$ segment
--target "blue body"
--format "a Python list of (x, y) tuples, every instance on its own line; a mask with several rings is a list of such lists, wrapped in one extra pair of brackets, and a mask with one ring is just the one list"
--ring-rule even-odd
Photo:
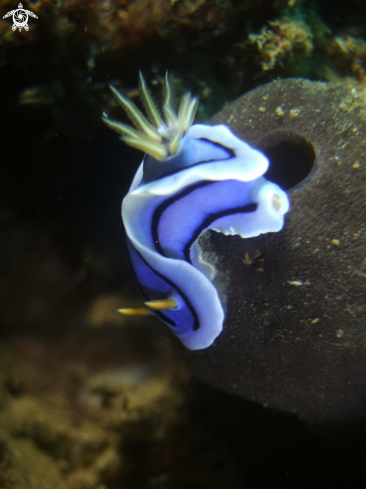
[(165, 161), (158, 161), (149, 156), (145, 158), (122, 205), (122, 216), (126, 231), (131, 260), (141, 291), (147, 301), (171, 298), (175, 300), (177, 308), (155, 313), (176, 334), (187, 347), (194, 350), (209, 347), (222, 330), (224, 321), (224, 310), (217, 291), (212, 282), (215, 276), (215, 265), (206, 262), (198, 241), (199, 236), (209, 228), (225, 234), (238, 234), (244, 238), (256, 236), (262, 233), (281, 230), (283, 224), (283, 215), (288, 209), (287, 195), (276, 185), (261, 177), (268, 167), (268, 162), (264, 155), (237, 138), (224, 126), (211, 126), (196, 125), (191, 127), (182, 140), (179, 153)]

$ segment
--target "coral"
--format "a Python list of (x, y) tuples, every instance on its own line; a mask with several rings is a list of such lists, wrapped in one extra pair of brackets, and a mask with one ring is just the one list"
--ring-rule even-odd
[(268, 22), (269, 27), (265, 26), (259, 34), (250, 34), (248, 43), (255, 45), (258, 51), (260, 65), (264, 71), (270, 70), (274, 68), (276, 64), (281, 63), (297, 54), (310, 56), (314, 48), (312, 40), (313, 36), (309, 27), (302, 21), (298, 21), (287, 18), (283, 18), (276, 21)]
[[(165, 338), (157, 343), (148, 338), (151, 325), (144, 332), (139, 324), (132, 327), (139, 330), (140, 346), (135, 348), (120, 329), (113, 332), (107, 328), (96, 337), (92, 329), (82, 338), (67, 336), (57, 340), (39, 340), (20, 337), (10, 342), (2, 342), (0, 361), (0, 427), (0, 484), (4, 489), (50, 487), (58, 489), (95, 489), (119, 487), (131, 488), (140, 487), (198, 487), (206, 483), (214, 489), (218, 489), (226, 484), (234, 488), (239, 475), (232, 456), (218, 435), (185, 420), (189, 412), (187, 404), (192, 388), (187, 371), (170, 351)], [(150, 354), (141, 350), (144, 336), (149, 344)], [(208, 399), (200, 409), (206, 414)]]
[[(14, 343), (2, 344), (1, 354), (0, 399), (0, 486), (9, 489), (16, 487), (36, 488), (42, 483), (47, 487), (79, 489), (83, 488), (96, 489), (130, 473), (131, 467), (127, 461), (129, 446), (135, 442), (157, 444), (166, 438), (167, 430), (173, 425), (180, 422), (178, 413), (183, 400), (180, 390), (188, 376), (181, 367), (168, 369), (169, 373), (162, 372), (156, 363), (147, 364), (147, 357), (135, 367), (119, 347), (114, 353), (111, 341), (107, 347), (103, 333), (97, 349), (89, 341), (85, 341), (72, 360), (75, 338), (44, 342), (24, 338)], [(121, 448), (122, 441), (126, 446), (126, 456)], [(138, 361), (139, 353), (135, 351), (134, 362)], [(96, 374), (95, 358), (100, 365)], [(122, 353), (122, 357), (117, 366), (118, 355)]]
[(48, 468), (48, 478), (52, 475), (59, 485), (59, 469), (64, 474), (67, 487), (87, 487), (85, 483), (81, 484), (81, 472), (88, 473), (88, 478), (93, 478), (90, 487), (96, 487), (103, 481), (113, 476), (120, 463), (119, 457), (116, 450), (119, 437), (111, 433), (104, 433), (90, 424), (86, 423), (77, 428), (73, 427), (68, 405), (61, 399), (54, 398), (43, 401), (25, 396), (18, 400), (15, 400), (9, 404), (8, 409), (1, 414), (1, 423), (6, 425), (8, 433), (13, 437), (12, 444), (22, 455), (30, 460), (32, 455), (36, 465), (32, 467), (28, 466), (28, 470), (34, 480), (40, 470), (43, 459), (47, 459), (45, 464)]
[[(106, 89), (111, 82), (123, 93), (134, 93), (137, 70), (142, 70), (149, 83), (158, 84), (168, 67), (181, 79), (181, 93), (189, 89), (200, 97), (199, 119), (206, 119), (217, 111), (224, 104), (257, 85), (259, 75), (265, 81), (277, 76), (305, 76), (318, 79), (327, 79), (327, 69), (335, 58), (327, 55), (327, 45), (337, 36), (343, 36), (337, 27), (333, 32), (333, 37), (329, 41), (328, 12), (321, 5), (322, 17), (317, 11), (321, 8), (308, 1), (284, 1), (267, 0), (264, 4), (249, 0), (244, 2), (209, 0), (92, 0), (58, 2), (37, 0), (30, 7), (36, 14), (39, 20), (31, 19), (28, 32), (12, 32), (10, 19), (0, 19), (0, 88), (23, 106), (37, 114), (47, 114), (49, 118), (47, 137), (52, 138), (60, 132), (75, 141), (90, 141), (100, 121), (100, 112), (114, 104)], [(8, 0), (2, 4), (4, 13), (12, 8), (12, 2)], [(364, 27), (359, 27), (357, 36), (362, 37)]]
[[(245, 33), (249, 27), (246, 23), (249, 15), (252, 22), (263, 24), (267, 19), (261, 7), (250, 1), (240, 3), (228, 1), (202, 0), (194, 1), (110, 0), (53, 2), (49, 0), (37, 0), (31, 7), (39, 19), (30, 21), (29, 32), (12, 32), (10, 19), (0, 20), (0, 43), (2, 47), (0, 66), (5, 74), (14, 73), (17, 81), (10, 89), (20, 104), (37, 113), (43, 112), (52, 116), (48, 138), (59, 132), (64, 133), (72, 140), (90, 140), (97, 126), (103, 106), (111, 103), (106, 90), (109, 82), (129, 92), (134, 86), (137, 70), (142, 69), (149, 82), (155, 83), (168, 67), (182, 79), (182, 92), (189, 88), (201, 98), (200, 116), (205, 119), (228, 100), (240, 94), (250, 78), (241, 63), (235, 62), (237, 45), (244, 27)], [(268, 12), (281, 17), (281, 6), (276, 11), (271, 0)], [(5, 12), (10, 9), (11, 2), (7, 1), (2, 5)], [(186, 55), (192, 52), (196, 53), (194, 57)], [(7, 78), (1, 77), (3, 85)], [(214, 92), (214, 97), (207, 96)]]

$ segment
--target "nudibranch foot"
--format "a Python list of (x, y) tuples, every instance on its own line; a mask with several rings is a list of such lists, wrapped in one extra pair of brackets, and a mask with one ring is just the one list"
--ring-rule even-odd
[(171, 86), (167, 75), (165, 81), (165, 93), (162, 116), (153, 101), (144, 79), (140, 74), (140, 94), (148, 115), (148, 119), (125, 97), (112, 89), (120, 105), (126, 110), (136, 129), (105, 119), (107, 125), (118, 132), (126, 143), (147, 153), (135, 176), (129, 191), (122, 203), (122, 217), (126, 232), (128, 249), (136, 278), (148, 309), (163, 321), (188, 349), (195, 350), (209, 347), (222, 331), (225, 315), (225, 305), (222, 301), (225, 294), (215, 286), (216, 269), (214, 263), (209, 263), (198, 242), (204, 232), (211, 229), (224, 234), (239, 235), (244, 238), (257, 236), (262, 233), (275, 232), (282, 228), (285, 214), (289, 207), (287, 196), (276, 184), (267, 181), (263, 176), (270, 164), (263, 154), (235, 136), (226, 126), (191, 125), (197, 108), (197, 100), (188, 93), (183, 97), (177, 114), (173, 110)]

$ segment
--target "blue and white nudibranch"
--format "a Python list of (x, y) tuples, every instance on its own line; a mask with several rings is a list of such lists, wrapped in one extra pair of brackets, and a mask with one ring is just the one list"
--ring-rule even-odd
[(236, 235), (247, 238), (281, 230), (289, 204), (287, 196), (277, 185), (268, 181), (262, 176), (270, 164), (264, 155), (238, 138), (224, 125), (211, 126), (199, 124), (192, 126), (198, 102), (188, 93), (183, 96), (177, 115), (173, 108), (173, 95), (167, 74), (165, 81), (162, 115), (153, 101), (142, 75), (140, 75), (140, 92), (148, 117), (144, 116), (130, 100), (111, 87), (117, 101), (126, 112), (136, 128), (104, 118), (104, 122), (119, 134), (125, 143), (146, 153), (122, 205), (122, 215), (132, 265), (147, 308), (163, 321), (188, 349), (197, 350), (209, 347), (223, 330), (225, 311), (213, 282), (216, 273), (214, 265), (206, 261), (198, 241), (201, 234), (210, 229), (228, 235)]

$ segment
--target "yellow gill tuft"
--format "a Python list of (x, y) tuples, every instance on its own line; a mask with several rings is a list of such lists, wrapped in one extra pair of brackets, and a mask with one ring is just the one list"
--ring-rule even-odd
[(156, 159), (162, 161), (178, 152), (180, 147), (180, 141), (192, 124), (198, 107), (198, 99), (187, 92), (183, 97), (180, 104), (178, 114), (174, 110), (173, 104), (174, 100), (173, 90), (169, 80), (168, 71), (166, 74), (163, 93), (164, 99), (162, 110), (162, 116), (152, 97), (145, 80), (140, 72), (139, 90), (142, 102), (148, 117), (148, 118), (137, 108), (135, 104), (123, 95), (112, 86), (110, 88), (119, 105), (123, 108), (132, 122), (136, 129), (124, 124), (111, 120), (105, 115), (102, 119), (108, 127), (120, 134), (122, 140), (128, 145), (145, 152)]

